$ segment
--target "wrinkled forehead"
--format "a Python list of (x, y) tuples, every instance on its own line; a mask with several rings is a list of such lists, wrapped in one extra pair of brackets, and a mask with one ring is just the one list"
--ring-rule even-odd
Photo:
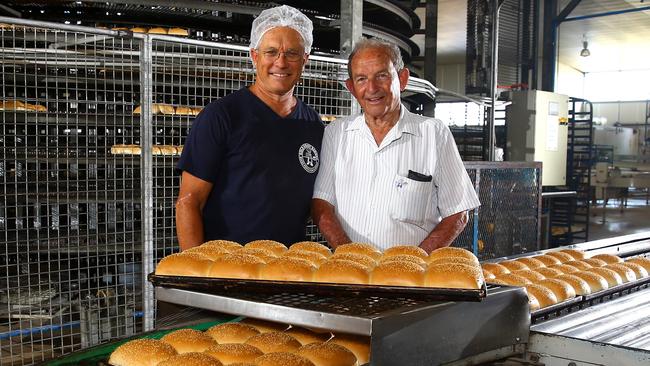
[(381, 48), (365, 48), (358, 51), (353, 57), (349, 66), (352, 74), (365, 73), (371, 71), (377, 72), (380, 71), (387, 71), (391, 72), (396, 69), (387, 51)]
[(259, 42), (259, 48), (267, 47), (280, 48), (282, 45), (284, 48), (299, 49), (304, 49), (304, 41), (299, 32), (289, 27), (283, 27), (275, 27), (266, 31)]

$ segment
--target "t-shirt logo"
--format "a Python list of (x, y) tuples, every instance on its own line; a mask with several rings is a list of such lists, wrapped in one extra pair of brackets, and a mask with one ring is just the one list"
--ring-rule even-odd
[(299, 161), (301, 165), (308, 173), (312, 173), (316, 172), (319, 166), (319, 160), (318, 153), (312, 145), (308, 143), (305, 143), (300, 146), (298, 154)]

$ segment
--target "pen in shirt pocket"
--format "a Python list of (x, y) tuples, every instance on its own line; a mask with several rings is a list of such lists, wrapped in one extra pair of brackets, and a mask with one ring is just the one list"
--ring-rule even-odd
[(407, 178), (411, 179), (415, 181), (424, 182), (431, 182), (432, 180), (432, 175), (428, 175), (409, 170), (408, 173)]

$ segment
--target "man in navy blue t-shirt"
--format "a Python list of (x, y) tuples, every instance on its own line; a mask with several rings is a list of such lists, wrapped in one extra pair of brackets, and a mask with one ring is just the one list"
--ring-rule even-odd
[(251, 240), (266, 239), (275, 240), (288, 245), (304, 239), (313, 187), (319, 165), (319, 154), (324, 127), (318, 114), (293, 95), (294, 89), (299, 80), (312, 45), (312, 23), (304, 14), (289, 6), (281, 6), (263, 11), (252, 24), (250, 54), (257, 73), (254, 85), (239, 90), (208, 105), (196, 118), (185, 144), (183, 153), (177, 166), (182, 173), (182, 181), (176, 207), (176, 220), (178, 241), (182, 250), (216, 239), (232, 240), (243, 244)]

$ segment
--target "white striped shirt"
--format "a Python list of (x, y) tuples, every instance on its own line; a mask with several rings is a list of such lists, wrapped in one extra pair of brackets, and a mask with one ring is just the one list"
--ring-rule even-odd
[[(396, 245), (419, 245), (422, 241), (444, 217), (480, 206), (478, 198), (462, 162), (450, 130), (439, 120), (410, 113), (402, 104), (399, 120), (378, 147), (362, 115), (339, 119), (326, 126), (321, 151), (321, 164), (315, 185), (313, 197), (324, 200), (335, 206), (335, 212), (344, 230), (352, 241), (370, 243), (383, 250)], [(431, 182), (421, 181), (408, 178), (409, 170), (432, 177)]]

